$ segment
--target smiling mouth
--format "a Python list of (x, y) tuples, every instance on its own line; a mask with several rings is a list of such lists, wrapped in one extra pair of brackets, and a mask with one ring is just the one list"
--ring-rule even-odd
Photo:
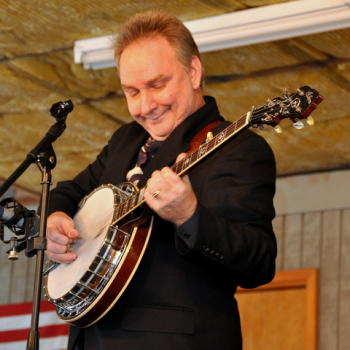
[(145, 116), (141, 116), (142, 120), (145, 121), (149, 121), (154, 122), (158, 121), (163, 117), (165, 113), (171, 109), (172, 108), (168, 107), (161, 112), (154, 115), (152, 114)]

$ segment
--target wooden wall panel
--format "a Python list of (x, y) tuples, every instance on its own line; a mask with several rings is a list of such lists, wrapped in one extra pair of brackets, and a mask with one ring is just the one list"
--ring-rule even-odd
[(17, 303), (21, 302), (26, 299), (26, 288), (28, 287), (26, 282), (27, 272), (28, 258), (22, 257), (16, 261), (12, 261), (12, 272), (11, 270), (12, 275), (17, 277), (11, 279), (11, 291), (9, 301), (11, 303)]
[(13, 277), (12, 273), (11, 275), (11, 270), (12, 266), (11, 261), (9, 261), (7, 257), (6, 250), (9, 248), (0, 242), (0, 282), (1, 280), (0, 287), (0, 304), (5, 304), (9, 302), (9, 296), (10, 290), (11, 280)]
[(277, 243), (277, 250), (278, 252), (276, 262), (276, 268), (277, 270), (281, 270), (283, 266), (282, 266), (284, 255), (283, 243), (284, 241), (284, 216), (277, 216), (273, 222), (273, 226), (276, 237)]
[(312, 212), (304, 214), (303, 219), (303, 235), (302, 240), (301, 255), (301, 266), (310, 268), (313, 267), (320, 267), (320, 248), (321, 234), (320, 236), (321, 228), (321, 222), (322, 216), (320, 212)]
[(319, 324), (320, 322), (320, 350), (337, 349), (338, 316), (339, 308), (339, 270), (340, 226), (340, 210), (335, 210), (323, 213), (322, 228), (321, 254), (320, 271), (321, 288), (320, 291), (320, 308), (321, 310)]
[(349, 257), (350, 251), (350, 209), (344, 209), (312, 212), (278, 216), (275, 220), (274, 228), (280, 232), (276, 232), (279, 250), (278, 268), (284, 270), (295, 268), (316, 268), (320, 270), (319, 293), (319, 309), (318, 350), (344, 350), (350, 348), (350, 261)]
[(0, 304), (14, 303), (18, 303), (32, 300), (35, 268), (35, 257), (31, 258), (27, 258), (24, 253), (20, 253), (18, 260), (10, 261), (6, 253), (9, 248), (9, 245), (0, 244), (0, 262), (1, 266), (0, 273)]
[(29, 259), (27, 257), (28, 262), (27, 263), (27, 271), (25, 287), (25, 291), (24, 300), (27, 301), (32, 300), (33, 296), (34, 279), (35, 275), (35, 267), (36, 259), (37, 258), (33, 257)]
[(339, 332), (338, 330), (339, 337), (338, 339), (339, 343), (338, 350), (348, 350), (350, 347), (350, 209), (342, 211), (341, 226), (341, 237), (340, 244), (341, 242), (340, 261), (340, 273), (339, 308)]
[(302, 226), (302, 220), (303, 218), (301, 214), (294, 214), (285, 216), (284, 240), (283, 244), (284, 248), (284, 257), (282, 267), (284, 269), (297, 269), (301, 268), (301, 260)]

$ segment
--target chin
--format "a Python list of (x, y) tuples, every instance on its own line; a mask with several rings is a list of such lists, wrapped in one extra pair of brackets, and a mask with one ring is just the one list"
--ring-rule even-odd
[(154, 139), (157, 141), (163, 141), (169, 136), (168, 134), (166, 135), (161, 134), (149, 133), (152, 137)]
[(155, 139), (161, 141), (165, 140), (171, 133), (174, 129), (174, 128), (167, 127), (165, 128), (159, 128), (161, 127), (156, 128), (152, 127), (154, 128), (150, 128), (146, 129), (151, 136)]

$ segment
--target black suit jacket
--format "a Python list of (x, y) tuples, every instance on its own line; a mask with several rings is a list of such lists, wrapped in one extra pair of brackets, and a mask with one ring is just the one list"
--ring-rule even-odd
[[(188, 222), (178, 227), (157, 217), (146, 253), (132, 281), (114, 308), (103, 318), (91, 327), (81, 330), (73, 328), (71, 332), (70, 347), (78, 339), (78, 343), (85, 343), (84, 349), (116, 349), (120, 350), (161, 349), (222, 349), (241, 349), (241, 338), (239, 314), (233, 295), (238, 285), (249, 288), (268, 282), (273, 278), (275, 269), (276, 245), (271, 223), (274, 213), (272, 201), (275, 189), (275, 166), (273, 154), (265, 141), (252, 131), (242, 131), (188, 173), (199, 203), (196, 213)], [(107, 183), (117, 184), (124, 181), (126, 173), (134, 164), (138, 151), (149, 135), (138, 124), (132, 123), (117, 130), (108, 144), (93, 163), (72, 181), (59, 183), (51, 196), (50, 212), (61, 210), (73, 216), (82, 197), (100, 185)], [(185, 120), (164, 142), (145, 169), (143, 183), (154, 170), (173, 163), (179, 153), (186, 151), (193, 136), (208, 123), (221, 118), (214, 99), (206, 97), (206, 105)], [(214, 132), (219, 132), (229, 123), (223, 122)]]

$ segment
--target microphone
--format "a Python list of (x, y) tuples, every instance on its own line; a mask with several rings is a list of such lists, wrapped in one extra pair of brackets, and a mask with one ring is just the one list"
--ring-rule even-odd
[(70, 100), (66, 100), (68, 101), (61, 101), (56, 103), (51, 106), (50, 112), (53, 117), (58, 121), (64, 121), (69, 113), (73, 110), (74, 107), (72, 101)]
[(40, 222), (40, 218), (35, 212), (35, 210), (30, 210), (25, 207), (17, 201), (11, 198), (6, 198), (0, 202), (0, 220), (11, 230), (18, 235), (23, 235), (25, 232), (26, 225), (30, 226), (28, 231), (30, 235), (37, 233), (39, 230)]

